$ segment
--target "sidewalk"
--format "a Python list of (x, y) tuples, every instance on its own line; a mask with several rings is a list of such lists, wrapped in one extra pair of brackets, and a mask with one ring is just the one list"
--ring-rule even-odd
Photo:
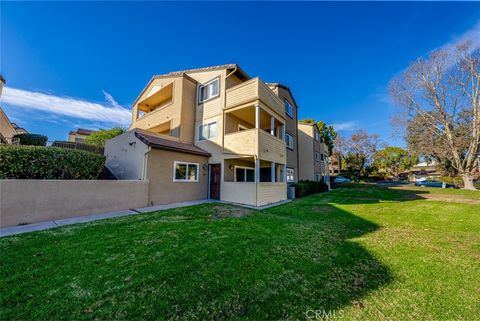
[(196, 201), (192, 201), (146, 207), (142, 208), (125, 210), (113, 212), (83, 216), (74, 217), (65, 219), (46, 221), (37, 223), (1, 228), (0, 231), (0, 237), (13, 235), (30, 232), (44, 230), (58, 227), (68, 225), (76, 224), (111, 218), (148, 213), (175, 208), (178, 208), (214, 202), (211, 200), (200, 200)]

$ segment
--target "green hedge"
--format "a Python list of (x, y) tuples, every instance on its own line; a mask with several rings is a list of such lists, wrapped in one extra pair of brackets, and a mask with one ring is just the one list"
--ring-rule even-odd
[(20, 145), (41, 146), (46, 146), (47, 141), (48, 137), (43, 135), (37, 134), (23, 133), (25, 134), (18, 134), (13, 136), (13, 138), (17, 138), (19, 139), (19, 143)]
[(299, 181), (298, 183), (294, 184), (295, 188), (295, 195), (297, 198), (300, 197), (316, 193), (329, 191), (328, 190), (328, 186), (325, 182), (321, 181), (320, 182), (310, 181), (304, 180), (306, 181)]
[(0, 179), (10, 178), (23, 179), (97, 179), (101, 173), (105, 162), (105, 157), (101, 155), (95, 154), (89, 152), (52, 147), (28, 146), (14, 146), (4, 145), (0, 147)]

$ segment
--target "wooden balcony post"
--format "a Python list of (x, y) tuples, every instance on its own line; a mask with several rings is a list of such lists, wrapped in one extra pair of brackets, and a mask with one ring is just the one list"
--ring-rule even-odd
[(275, 171), (275, 163), (273, 162), (271, 162), (271, 180), (272, 184), (274, 182), (276, 182)]
[(255, 128), (258, 129), (260, 128), (260, 108), (259, 104), (256, 104), (255, 107)]

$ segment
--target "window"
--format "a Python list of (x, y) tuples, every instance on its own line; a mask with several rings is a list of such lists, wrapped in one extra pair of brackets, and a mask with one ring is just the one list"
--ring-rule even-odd
[(294, 169), (292, 168), (287, 168), (286, 174), (287, 180), (287, 182), (294, 182)]
[(285, 138), (286, 144), (288, 148), (293, 150), (294, 148), (294, 143), (293, 136), (287, 133), (285, 133)]
[(202, 103), (203, 102), (213, 98), (219, 96), (219, 78), (217, 78), (213, 80), (204, 85), (199, 86), (198, 97), (198, 103)]
[(175, 161), (174, 164), (173, 182), (198, 182), (198, 166), (200, 166), (196, 163), (191, 163)]
[(316, 130), (314, 135), (315, 137), (315, 141), (319, 141), (319, 134)]
[(285, 102), (285, 113), (291, 117), (293, 118), (293, 107), (289, 102), (289, 101), (285, 99), (284, 104)]
[(217, 124), (216, 122), (212, 122), (212, 123), (201, 125), (199, 127), (198, 140), (201, 141), (216, 138), (217, 136)]
[(320, 154), (317, 150), (315, 153), (315, 161), (319, 162), (320, 160)]
[(254, 182), (255, 180), (255, 172), (254, 168), (235, 166), (235, 181), (238, 182)]
[(323, 153), (319, 156), (321, 157), (321, 161), (322, 161), (326, 160), (324, 158), (324, 154)]
[(316, 173), (315, 175), (315, 179), (318, 183), (319, 181), (320, 183), (321, 177), (320, 173)]

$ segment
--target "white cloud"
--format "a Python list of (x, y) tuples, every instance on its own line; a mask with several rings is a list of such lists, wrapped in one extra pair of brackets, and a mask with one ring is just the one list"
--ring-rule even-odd
[(461, 44), (466, 42), (470, 42), (472, 45), (471, 51), (472, 49), (472, 51), (480, 48), (480, 21), (478, 21), (473, 27), (465, 32), (461, 35), (457, 37), (455, 37), (449, 42), (442, 46), (442, 48), (449, 49), (453, 49), (456, 45)]
[(129, 124), (131, 120), (131, 112), (117, 103), (111, 95), (104, 91), (104, 94), (108, 104), (102, 104), (77, 98), (67, 97), (62, 97), (36, 91), (31, 91), (8, 87), (4, 87), (1, 98), (3, 103), (14, 106), (47, 113), (76, 118), (77, 119), (86, 120), (94, 122), (107, 123), (124, 126)]
[(332, 125), (337, 132), (342, 131), (346, 131), (353, 130), (357, 128), (358, 128), (358, 122), (356, 121), (348, 121), (344, 122), (340, 122), (334, 123)]

